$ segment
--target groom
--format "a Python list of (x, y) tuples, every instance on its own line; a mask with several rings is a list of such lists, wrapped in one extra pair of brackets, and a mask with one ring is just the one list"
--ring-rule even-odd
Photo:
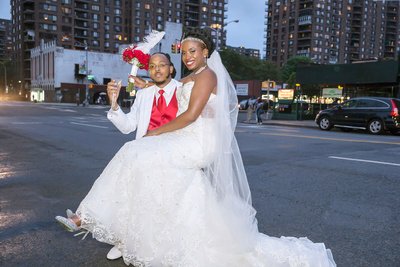
[(149, 75), (153, 82), (144, 81), (134, 76), (136, 84), (144, 88), (137, 92), (135, 101), (131, 108), (130, 112), (126, 114), (121, 110), (116, 101), (116, 97), (112, 102), (113, 96), (119, 95), (120, 87), (114, 80), (107, 84), (107, 91), (109, 99), (111, 99), (111, 108), (106, 116), (122, 133), (127, 134), (136, 130), (136, 139), (142, 138), (149, 130), (153, 130), (170, 121), (175, 118), (178, 110), (178, 104), (176, 96), (179, 92), (182, 84), (171, 78), (175, 70), (168, 54), (157, 52), (152, 55), (149, 62)]
[[(153, 82), (144, 81), (137, 77), (133, 77), (137, 85), (144, 88), (137, 92), (135, 101), (131, 108), (130, 112), (126, 114), (121, 110), (113, 96), (119, 96), (120, 86), (114, 80), (107, 84), (107, 93), (112, 102), (111, 107), (107, 115), (108, 118), (122, 133), (127, 134), (136, 130), (136, 139), (142, 138), (149, 130), (152, 130), (174, 119), (178, 110), (178, 103), (176, 95), (179, 93), (182, 85), (181, 83), (173, 79), (175, 70), (168, 54), (161, 53), (157, 52), (152, 55), (149, 62), (149, 75)], [(112, 260), (120, 258), (122, 254), (115, 245), (107, 254), (107, 259)]]

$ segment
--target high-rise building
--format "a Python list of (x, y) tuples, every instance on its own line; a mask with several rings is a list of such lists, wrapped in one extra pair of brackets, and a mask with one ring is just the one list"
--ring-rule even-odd
[(352, 0), (301, 0), (297, 1), (291, 0), (266, 0), (265, 43), (266, 59), (271, 60), (281, 66), (291, 57), (300, 55), (310, 57), (314, 62), (322, 64), (349, 63), (356, 61), (383, 58), (396, 58), (400, 47), (400, 30), (399, 15), (400, 1)]
[(17, 76), (24, 81), (24, 88), (28, 90), (31, 76), (30, 69), (30, 49), (39, 46), (42, 39), (47, 42), (56, 40), (56, 45), (70, 49), (87, 49), (102, 52), (117, 53), (120, 45), (138, 42), (151, 30), (163, 30), (166, 21), (180, 23), (185, 27), (208, 27), (213, 24), (222, 25), (222, 30), (211, 32), (215, 35), (218, 31), (221, 35), (219, 39), (221, 46), (225, 44), (225, 34), (223, 27), (227, 9), (228, 0), (86, 0), (11, 0), (12, 29), (15, 60), (17, 64), (19, 72)]
[(1, 19), (0, 20), (0, 61), (6, 61), (11, 59), (12, 51), (12, 45), (11, 24), (11, 20)]

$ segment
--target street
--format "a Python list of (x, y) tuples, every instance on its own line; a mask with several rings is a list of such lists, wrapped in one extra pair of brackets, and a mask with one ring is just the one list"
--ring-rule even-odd
[[(400, 197), (400, 137), (388, 134), (375, 136), (360, 132), (322, 131), (317, 128), (290, 127), (279, 125), (260, 125), (239, 123), (244, 114), (241, 114), (236, 133), (252, 191), (253, 204), (257, 211), (259, 231), (271, 236), (284, 236), (307, 237), (314, 242), (322, 242), (331, 249), (337, 265), (354, 267), (375, 266), (395, 267), (400, 265)], [(134, 134), (122, 135), (106, 118), (107, 106), (80, 107), (47, 103), (0, 102), (0, 266), (125, 266), (122, 260), (108, 261), (105, 257), (111, 245), (100, 243), (88, 236), (84, 241), (63, 230), (54, 220), (55, 215), (64, 215), (66, 207), (75, 210), (96, 179), (113, 156), (126, 141), (133, 139)]]

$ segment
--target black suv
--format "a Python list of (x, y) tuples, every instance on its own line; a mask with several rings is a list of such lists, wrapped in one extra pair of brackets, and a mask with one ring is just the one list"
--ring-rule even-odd
[(321, 130), (329, 130), (333, 127), (338, 127), (345, 131), (353, 129), (362, 129), (366, 130), (372, 134), (379, 134), (386, 130), (388, 130), (394, 134), (398, 133), (400, 129), (400, 116), (399, 112), (400, 104), (400, 99), (394, 98), (372, 97), (359, 97), (347, 100), (341, 104), (325, 110), (320, 111), (316, 116), (315, 121)]

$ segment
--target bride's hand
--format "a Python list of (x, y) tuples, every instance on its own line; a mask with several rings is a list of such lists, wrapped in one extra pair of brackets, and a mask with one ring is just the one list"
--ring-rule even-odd
[(157, 130), (150, 130), (152, 131), (148, 131), (146, 135), (144, 135), (144, 137), (155, 136), (159, 135), (160, 133), (159, 134)]

